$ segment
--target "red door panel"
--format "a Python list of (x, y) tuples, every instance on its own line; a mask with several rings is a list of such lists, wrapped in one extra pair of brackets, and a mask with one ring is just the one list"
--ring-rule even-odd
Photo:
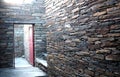
[(30, 50), (29, 55), (29, 60), (30, 64), (34, 65), (34, 57), (33, 44), (33, 27), (29, 27), (29, 52)]

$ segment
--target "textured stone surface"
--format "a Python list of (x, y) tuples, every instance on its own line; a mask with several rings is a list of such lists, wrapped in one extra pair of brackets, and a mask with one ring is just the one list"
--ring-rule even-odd
[(120, 53), (120, 25), (120, 1), (118, 0), (51, 0), (46, 0), (46, 22), (47, 20), (46, 27), (48, 28), (47, 33), (47, 41), (48, 61), (48, 72), (50, 75), (50, 77), (101, 77), (119, 77), (120, 75), (120, 70), (119, 72), (120, 67), (120, 63), (119, 59)]
[(2, 18), (2, 22), (3, 21), (7, 23), (43, 23), (44, 21), (43, 17), (45, 12), (44, 1), (45, 0), (34, 0), (33, 3), (29, 4), (25, 4), (19, 5), (15, 4), (17, 5), (12, 4), (8, 4), (3, 1), (1, 1), (0, 6), (1, 6), (0, 9), (0, 14), (1, 12), (0, 18)]
[[(44, 47), (46, 47), (44, 42), (40, 40), (46, 40), (44, 39), (44, 32), (43, 32), (42, 31), (43, 28), (40, 29), (42, 30), (40, 30), (38, 26), (42, 26), (45, 22), (43, 16), (44, 18), (45, 11), (44, 0), (34, 0), (32, 4), (28, 4), (16, 5), (13, 4), (13, 5), (2, 2), (4, 1), (2, 0), (0, 2), (0, 67), (10, 67), (14, 66), (14, 61), (13, 63), (14, 56), (13, 56), (14, 51), (13, 47), (14, 49), (13, 43), (14, 43), (13, 39), (14, 37), (13, 33), (14, 34), (13, 24), (30, 24), (34, 25), (35, 29), (34, 27), (35, 42), (34, 42), (35, 47), (35, 51), (38, 52), (42, 52), (41, 50), (46, 48)], [(42, 34), (41, 34), (38, 32), (42, 32)], [(35, 24), (40, 24), (38, 25)], [(36, 50), (38, 49), (39, 51)]]
[(13, 55), (14, 51), (14, 47), (13, 49), (14, 45), (14, 40), (13, 42), (14, 39), (13, 34), (14, 36), (13, 31), (14, 31), (13, 28), (13, 24), (8, 23), (10, 24), (6, 24), (0, 23), (0, 68), (9, 67), (13, 67), (13, 59), (14, 53)]
[(46, 29), (44, 25), (45, 24), (35, 24), (34, 29), (34, 43), (35, 47), (34, 45), (35, 49), (35, 54), (37, 58), (45, 59), (46, 61), (46, 53), (47, 55), (46, 46)]
[(106, 55), (106, 60), (119, 61), (120, 61), (120, 58), (119, 57), (120, 55), (109, 55), (107, 57)]

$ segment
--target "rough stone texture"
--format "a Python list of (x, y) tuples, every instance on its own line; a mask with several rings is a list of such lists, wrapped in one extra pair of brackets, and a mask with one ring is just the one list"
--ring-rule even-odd
[(33, 3), (29, 4), (13, 5), (15, 4), (8, 4), (3, 1), (1, 1), (1, 6), (0, 4), (1, 8), (0, 6), (0, 11), (2, 14), (0, 16), (2, 18), (2, 22), (3, 21), (7, 23), (44, 23), (44, 19), (43, 19), (45, 11), (44, 2), (44, 0), (34, 0)]
[(9, 23), (10, 24), (4, 24), (0, 23), (0, 68), (2, 68), (7, 67), (5, 68), (9, 67), (13, 67), (13, 63), (14, 51), (14, 47), (13, 49), (14, 45), (14, 40), (13, 42), (14, 39), (13, 34), (14, 36), (13, 27), (12, 25), (14, 25)]
[(34, 29), (34, 35), (35, 49), (35, 54), (37, 58), (45, 59), (46, 61), (46, 52), (47, 54), (46, 47), (46, 29), (44, 25), (45, 24), (35, 24)]
[(46, 27), (48, 28), (47, 33), (47, 44), (48, 58), (47, 56), (48, 64), (48, 71), (50, 75), (49, 77), (120, 77), (120, 26), (120, 0), (46, 0), (46, 22), (47, 20)]
[[(5, 3), (4, 4), (4, 0), (0, 0), (0, 35), (1, 33), (0, 37), (1, 41), (0, 39), (0, 67), (9, 67), (14, 66), (13, 58), (14, 60), (13, 54), (14, 56), (13, 52), (14, 52), (13, 48), (12, 44), (13, 46), (13, 37), (15, 37), (11, 35), (13, 35), (13, 23), (16, 24), (44, 24), (45, 22), (44, 17), (43, 19), (45, 11), (44, 0), (34, 0), (32, 4), (27, 4), (17, 5), (13, 5)], [(9, 27), (10, 25), (10, 30), (6, 28), (9, 28), (8, 25)], [(4, 24), (7, 24), (7, 27), (6, 25)], [(12, 30), (11, 28), (12, 26)], [(36, 27), (35, 29), (37, 29)], [(37, 46), (36, 48), (38, 48)], [(9, 46), (10, 45), (12, 46)]]

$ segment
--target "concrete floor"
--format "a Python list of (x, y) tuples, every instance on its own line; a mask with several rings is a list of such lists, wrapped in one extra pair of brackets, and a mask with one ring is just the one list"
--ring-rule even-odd
[[(20, 58), (18, 59), (17, 59), (15, 63), (16, 63), (16, 68), (14, 69), (6, 68), (0, 69), (0, 77), (49, 77), (45, 75), (47, 74), (46, 73), (36, 67), (31, 66), (28, 62), (25, 62), (25, 59)], [(20, 64), (19, 63), (21, 63), (21, 67)], [(22, 61), (23, 61), (23, 62), (22, 63)], [(18, 65), (17, 66), (17, 64), (18, 64)]]
[(16, 68), (21, 67), (31, 67), (33, 65), (30, 65), (26, 59), (22, 58), (15, 58), (15, 66)]

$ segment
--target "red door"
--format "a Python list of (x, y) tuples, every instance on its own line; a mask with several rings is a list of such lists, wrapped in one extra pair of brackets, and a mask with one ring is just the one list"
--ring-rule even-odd
[(29, 60), (30, 64), (34, 65), (34, 55), (33, 42), (33, 26), (32, 26), (30, 27), (29, 28), (29, 52), (30, 50), (29, 55)]

